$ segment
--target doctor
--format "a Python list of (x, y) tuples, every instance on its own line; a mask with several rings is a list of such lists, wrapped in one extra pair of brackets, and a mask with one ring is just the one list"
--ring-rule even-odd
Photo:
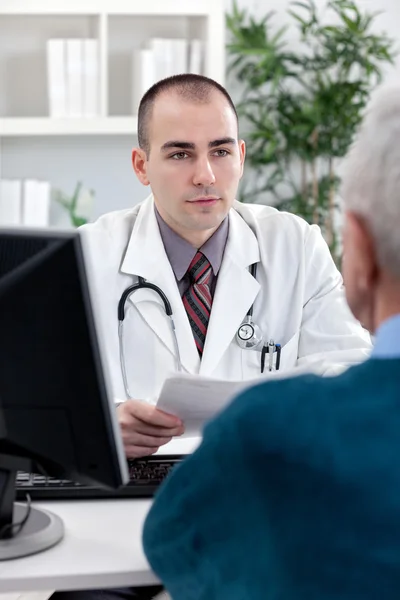
[[(152, 194), (143, 202), (130, 209), (107, 214), (80, 229), (92, 262), (93, 285), (98, 303), (114, 395), (125, 402), (117, 407), (127, 456), (134, 457), (149, 455), (184, 431), (180, 420), (156, 409), (154, 405), (164, 380), (171, 371), (205, 375), (222, 379), (237, 380), (268, 376), (270, 370), (288, 371), (296, 367), (304, 367), (320, 373), (332, 373), (365, 359), (371, 350), (369, 336), (351, 314), (345, 301), (341, 279), (318, 227), (309, 225), (299, 217), (265, 206), (239, 203), (235, 199), (245, 160), (245, 142), (238, 137), (238, 120), (235, 108), (226, 90), (214, 81), (198, 75), (184, 74), (163, 80), (153, 86), (142, 98), (138, 118), (138, 147), (132, 151), (133, 169), (142, 184), (151, 188)], [(142, 287), (123, 293), (137, 283), (151, 284), (157, 288)]]

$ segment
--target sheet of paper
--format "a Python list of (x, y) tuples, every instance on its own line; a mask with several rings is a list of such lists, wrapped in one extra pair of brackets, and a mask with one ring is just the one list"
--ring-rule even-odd
[(159, 409), (179, 417), (185, 423), (185, 432), (182, 437), (194, 437), (201, 436), (205, 423), (214, 417), (223, 409), (242, 391), (250, 387), (273, 380), (300, 376), (311, 372), (318, 373), (317, 367), (312, 370), (308, 365), (304, 367), (296, 367), (283, 371), (274, 371), (266, 373), (259, 377), (243, 381), (228, 381), (196, 375), (181, 373), (172, 373), (165, 381), (158, 399), (155, 403)]
[(212, 418), (226, 406), (241, 391), (257, 383), (261, 383), (266, 378), (244, 381), (226, 381), (186, 374), (178, 374), (170, 377), (165, 381), (157, 402), (157, 408), (179, 417), (185, 424), (185, 437), (191, 437), (201, 434), (204, 424)]

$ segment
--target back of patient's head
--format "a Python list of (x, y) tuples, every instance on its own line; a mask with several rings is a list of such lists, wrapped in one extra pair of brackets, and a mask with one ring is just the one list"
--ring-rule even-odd
[(347, 300), (353, 313), (369, 331), (375, 332), (382, 323), (391, 317), (400, 313), (400, 98), (400, 86), (381, 89), (370, 104), (355, 142), (347, 158), (342, 190), (345, 212), (345, 224), (343, 234), (343, 273)]
[(374, 240), (378, 264), (380, 268), (387, 270), (400, 279), (400, 84), (399, 86), (382, 88), (371, 103), (367, 111), (355, 143), (348, 156), (342, 190), (346, 210), (360, 215), (368, 227)]

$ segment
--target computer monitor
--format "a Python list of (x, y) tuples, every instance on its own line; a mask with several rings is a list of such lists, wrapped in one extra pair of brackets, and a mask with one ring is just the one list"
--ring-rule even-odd
[(128, 482), (128, 470), (114, 404), (109, 392), (108, 373), (103, 357), (101, 335), (96, 323), (81, 237), (78, 230), (0, 229), (0, 560), (34, 553), (53, 545), (63, 537), (63, 526), (57, 516), (14, 503), (16, 470), (40, 472), (50, 476), (116, 488)]

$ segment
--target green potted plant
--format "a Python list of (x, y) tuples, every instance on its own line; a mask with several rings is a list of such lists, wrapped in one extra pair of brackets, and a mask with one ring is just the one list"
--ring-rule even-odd
[(239, 200), (271, 202), (281, 209), (293, 212), (320, 226), (335, 259), (339, 261), (338, 236), (335, 227), (335, 215), (338, 208), (337, 190), (340, 179), (338, 172), (339, 161), (347, 152), (372, 91), (381, 80), (384, 65), (394, 61), (394, 42), (386, 34), (373, 34), (373, 27), (377, 13), (362, 11), (353, 0), (328, 0), (324, 10), (318, 10), (314, 0), (290, 2), (288, 26), (294, 23), (299, 33), (300, 51), (293, 52), (286, 40), (287, 26), (275, 31), (272, 12), (257, 20), (233, 3), (232, 13), (227, 15), (227, 25), (230, 36), (228, 73), (238, 81), (243, 92), (237, 106), (248, 145), (247, 156), (252, 175), (245, 180)]

